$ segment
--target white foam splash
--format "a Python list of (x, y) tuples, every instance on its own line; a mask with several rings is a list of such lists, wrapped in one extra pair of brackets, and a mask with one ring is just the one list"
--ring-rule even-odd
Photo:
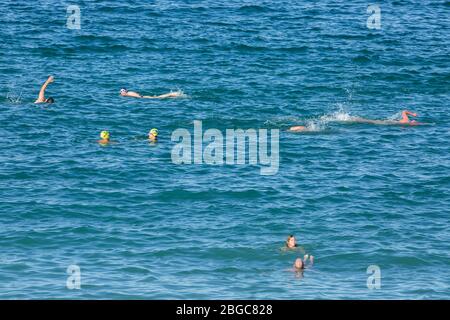
[(11, 91), (7, 93), (6, 97), (9, 102), (13, 104), (20, 104), (22, 101), (22, 92), (17, 93), (15, 92), (11, 92)]
[(189, 96), (187, 94), (186, 95), (182, 89), (178, 89), (174, 91), (172, 90), (169, 92), (172, 93), (176, 94), (176, 97), (174, 98), (189, 98)]
[(321, 121), (326, 122), (341, 122), (354, 121), (356, 118), (349, 113), (345, 111), (342, 109), (330, 114), (324, 115), (321, 117), (320, 118)]
[(399, 120), (402, 118), (402, 112), (400, 112), (402, 111), (398, 112), (395, 114), (391, 116), (386, 120), (388, 120), (392, 121)]

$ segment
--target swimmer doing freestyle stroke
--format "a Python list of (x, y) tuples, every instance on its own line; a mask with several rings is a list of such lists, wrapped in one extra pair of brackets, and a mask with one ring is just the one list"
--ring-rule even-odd
[(407, 110), (403, 110), (401, 114), (402, 118), (399, 120), (375, 120), (358, 117), (352, 119), (352, 122), (361, 123), (375, 124), (384, 125), (417, 125), (426, 124), (424, 123), (418, 122), (415, 120), (410, 120), (408, 116), (418, 117), (418, 114)]
[[(410, 126), (419, 125), (424, 125), (428, 123), (417, 122), (416, 120), (409, 120), (409, 116), (417, 117), (418, 114), (407, 110), (403, 110), (401, 114), (402, 118), (399, 120), (378, 120), (368, 119), (360, 117), (352, 117), (350, 121), (346, 122), (361, 123), (369, 124), (386, 125), (412, 125)], [(295, 132), (307, 132), (312, 131), (308, 127), (299, 125), (300, 126), (294, 126), (290, 127), (288, 131)]]

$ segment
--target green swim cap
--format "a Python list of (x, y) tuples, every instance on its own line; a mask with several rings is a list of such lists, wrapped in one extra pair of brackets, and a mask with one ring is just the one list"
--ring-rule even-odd
[(156, 137), (157, 135), (158, 137), (158, 129), (154, 128), (152, 129), (151, 129), (149, 133)]
[(108, 140), (110, 136), (109, 132), (107, 131), (103, 131), (100, 133), (100, 137), (105, 140)]

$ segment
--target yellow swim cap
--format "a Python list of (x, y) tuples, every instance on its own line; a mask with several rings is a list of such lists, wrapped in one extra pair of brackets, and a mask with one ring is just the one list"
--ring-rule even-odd
[(110, 136), (109, 132), (107, 131), (103, 131), (100, 133), (100, 137), (105, 140), (108, 140)]
[(151, 129), (149, 133), (156, 137), (157, 135), (158, 137), (158, 129), (154, 128), (152, 129)]

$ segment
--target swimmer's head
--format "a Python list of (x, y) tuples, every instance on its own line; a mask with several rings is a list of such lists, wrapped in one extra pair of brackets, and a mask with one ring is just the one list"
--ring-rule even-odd
[(299, 258), (298, 258), (295, 260), (294, 267), (297, 270), (302, 270), (304, 269), (304, 265), (303, 261)]
[(45, 102), (48, 103), (54, 103), (54, 98), (52, 97), (50, 97), (46, 99)]
[(158, 129), (154, 128), (150, 130), (148, 134), (149, 138), (156, 138), (158, 135)]
[(123, 89), (120, 89), (120, 95), (123, 95), (121, 96), (125, 95), (127, 95), (125, 94), (129, 91), (125, 88), (121, 88)]
[(110, 137), (110, 133), (107, 131), (101, 131), (100, 136), (103, 140), (109, 140)]
[(286, 241), (286, 245), (288, 248), (292, 248), (296, 247), (296, 240), (294, 236), (292, 235), (288, 236), (288, 237)]

